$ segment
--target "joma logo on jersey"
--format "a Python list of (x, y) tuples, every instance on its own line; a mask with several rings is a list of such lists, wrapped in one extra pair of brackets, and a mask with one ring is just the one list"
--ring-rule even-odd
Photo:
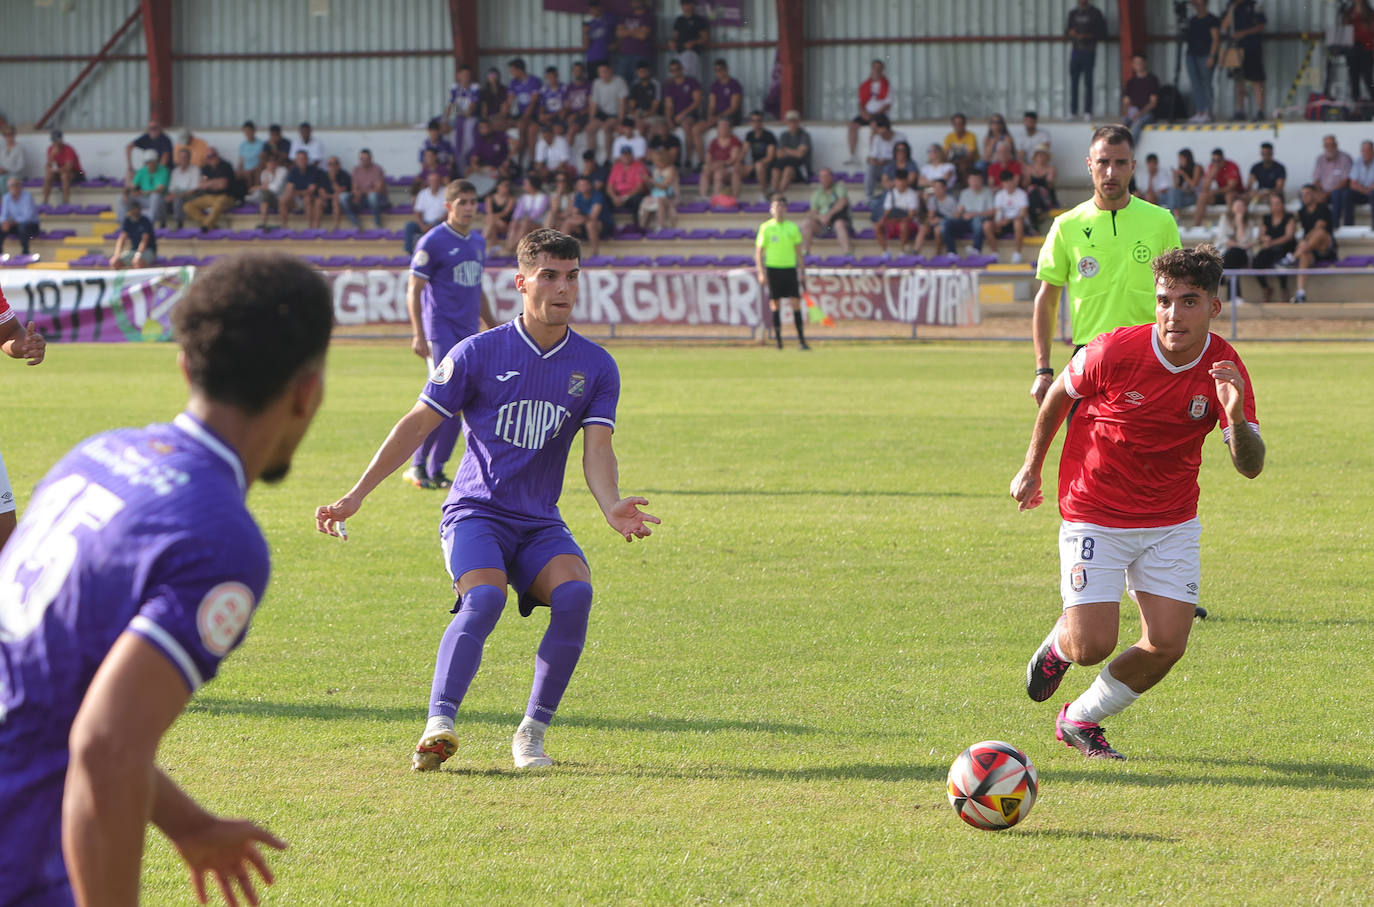
[(579, 372), (572, 372), (569, 379), (568, 392), (569, 396), (582, 397), (585, 391), (586, 378), (585, 373)]
[(540, 450), (551, 439), (557, 436), (569, 414), (569, 409), (548, 401), (526, 399), (505, 404), (498, 409), (494, 432), (503, 440), (517, 447)]
[(1195, 395), (1191, 400), (1189, 405), (1188, 414), (1191, 419), (1198, 420), (1202, 419), (1207, 415), (1209, 408), (1209, 399), (1204, 395)]

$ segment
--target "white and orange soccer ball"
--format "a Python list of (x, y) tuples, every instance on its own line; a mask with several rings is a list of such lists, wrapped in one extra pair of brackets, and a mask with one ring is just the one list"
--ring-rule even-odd
[(947, 793), (956, 814), (968, 824), (983, 830), (1000, 830), (1015, 825), (1028, 815), (1035, 801), (1038, 788), (1038, 773), (1028, 757), (1016, 747), (1001, 741), (984, 741), (971, 746), (955, 759), (948, 774)]

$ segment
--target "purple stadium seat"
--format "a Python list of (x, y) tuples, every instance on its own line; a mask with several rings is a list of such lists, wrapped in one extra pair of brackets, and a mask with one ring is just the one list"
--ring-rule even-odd
[(360, 231), (354, 234), (355, 238), (361, 240), (375, 240), (386, 239), (388, 236), (388, 231), (379, 228), (377, 229), (368, 229)]
[(319, 264), (323, 267), (332, 268), (346, 268), (355, 266), (355, 258), (351, 256), (336, 255), (327, 257)]
[(186, 240), (194, 238), (200, 235), (198, 230), (193, 228), (185, 228), (162, 232), (158, 237), (162, 239), (173, 240)]
[(416, 176), (403, 176), (393, 175), (386, 178), (386, 183), (391, 186), (405, 186), (411, 184), (414, 180)]
[(239, 230), (237, 231), (232, 231), (227, 238), (232, 241), (239, 242), (252, 242), (257, 240), (262, 236), (257, 230)]
[(319, 267), (326, 258), (325, 256), (315, 255), (305, 255), (299, 256), (302, 260)]
[(855, 239), (869, 240), (875, 238), (875, 230), (871, 227), (866, 227), (857, 231), (853, 235)]
[(409, 256), (403, 255), (398, 256), (393, 256), (386, 261), (386, 266), (396, 268), (408, 268), (411, 260)]
[(740, 210), (747, 213), (756, 214), (764, 214), (769, 213), (770, 203), (761, 201), (745, 204), (740, 206)]
[(689, 257), (684, 261), (684, 265), (688, 267), (718, 267), (719, 261), (715, 256), (709, 255), (694, 255)]
[(718, 238), (719, 234), (717, 230), (709, 228), (698, 228), (686, 231), (684, 238), (691, 240), (709, 240)]
[(413, 206), (408, 202), (393, 204), (389, 210), (389, 213), (403, 215), (409, 215), (413, 214)]
[(858, 258), (855, 263), (857, 266), (870, 268), (883, 267), (887, 265), (888, 261), (879, 255), (869, 255)]
[(922, 256), (911, 254), (902, 254), (894, 258), (890, 264), (892, 267), (911, 268), (917, 267), (923, 264), (925, 260)]
[(728, 240), (736, 240), (751, 239), (756, 236), (756, 231), (746, 228), (730, 228), (719, 231), (718, 238)]
[(647, 234), (645, 238), (652, 240), (669, 240), (685, 238), (687, 231), (677, 228), (670, 228), (657, 230)]
[(105, 188), (115, 183), (115, 181), (99, 177), (89, 178), (84, 181), (83, 185), (90, 188)]
[(76, 236), (78, 231), (72, 229), (59, 229), (55, 230), (49, 230), (41, 231), (36, 238), (40, 239), (55, 240), (60, 240)]
[(680, 185), (686, 185), (695, 186), (700, 183), (700, 173), (692, 171), (684, 171), (680, 173)]
[(356, 235), (352, 230), (340, 229), (338, 230), (329, 230), (324, 232), (320, 238), (331, 241), (340, 241), (353, 239)]
[(225, 229), (214, 229), (199, 234), (199, 239), (210, 241), (226, 240), (230, 238), (232, 231)]
[(943, 253), (928, 259), (926, 263), (927, 267), (946, 268), (956, 265), (959, 261), (958, 256), (950, 253)]
[(232, 209), (231, 208), (231, 213), (237, 215), (248, 215), (257, 214), (259, 209), (256, 205), (244, 204)]
[(614, 261), (613, 257), (604, 255), (595, 255), (582, 259), (582, 265), (585, 267), (604, 267), (608, 266)]
[(859, 200), (851, 203), (850, 207), (851, 211), (859, 211), (866, 212), (870, 210), (870, 203), (866, 200)]
[(741, 255), (729, 255), (720, 257), (718, 264), (722, 267), (743, 267), (752, 265), (754, 261), (753, 257)]
[(616, 260), (617, 266), (628, 268), (641, 268), (653, 266), (653, 259), (647, 256), (628, 255), (630, 256), (619, 256)]
[(11, 256), (7, 261), (0, 262), (0, 266), (9, 267), (22, 267), (38, 260), (38, 256), (31, 253)]
[(173, 267), (182, 267), (195, 265), (198, 261), (197, 257), (191, 256), (180, 255), (170, 257), (164, 260), (164, 264)]
[(404, 230), (399, 229), (386, 232), (384, 238), (395, 241), (400, 242), (404, 240)]
[(679, 213), (706, 213), (710, 208), (709, 201), (702, 199), (698, 199), (693, 201), (679, 203), (678, 210)]
[(389, 260), (386, 256), (374, 255), (369, 256), (361, 256), (356, 259), (355, 266), (361, 268), (379, 268), (387, 266)]
[(1347, 256), (1334, 264), (1334, 267), (1343, 268), (1357, 268), (1368, 267), (1372, 260), (1370, 256)]
[(72, 213), (84, 216), (96, 216), (113, 209), (111, 205), (88, 205), (86, 206), (73, 206)]
[(854, 258), (850, 255), (835, 255), (825, 257), (820, 261), (821, 266), (830, 268), (851, 266), (854, 262)]
[(793, 201), (788, 203), (787, 210), (791, 213), (800, 213), (808, 211), (810, 207), (809, 202), (803, 201)]
[(679, 267), (684, 264), (684, 260), (682, 256), (676, 255), (662, 255), (654, 257), (654, 264), (658, 267)]
[(23, 185), (27, 188), (41, 188), (43, 184), (43, 178), (30, 178), (24, 180)]
[(307, 228), (309, 229), (299, 230), (296, 235), (298, 239), (305, 240), (317, 240), (323, 238), (327, 232), (319, 228)]
[[(115, 241), (118, 237), (120, 233), (119, 229), (102, 234), (102, 239), (109, 241)], [(45, 236), (40, 233), (40, 238), (56, 238), (58, 237)]]

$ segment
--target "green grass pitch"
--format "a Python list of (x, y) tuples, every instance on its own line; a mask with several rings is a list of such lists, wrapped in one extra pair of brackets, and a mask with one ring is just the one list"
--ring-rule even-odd
[[(350, 523), (347, 544), (314, 533), (312, 509), (346, 491), (423, 380), (419, 364), (400, 342), (333, 349), (325, 403), (285, 485), (255, 488), (249, 498), (274, 550), (274, 579), (248, 639), (167, 736), (159, 756), (172, 775), (212, 809), (261, 820), (293, 846), (271, 860), (280, 880), (265, 899), (275, 905), (817, 903), (1359, 903), (1369, 899), (1374, 743), (1371, 720), (1374, 548), (1370, 401), (1374, 349), (1362, 345), (1240, 344), (1257, 389), (1269, 464), (1255, 482), (1234, 473), (1217, 432), (1208, 441), (1202, 478), (1203, 602), (1212, 612), (1171, 677), (1107, 727), (1126, 764), (1091, 764), (1052, 739), (1054, 711), (1089, 683), (1094, 669), (1074, 669), (1052, 702), (1033, 704), (1022, 690), (1024, 664), (1058, 611), (1054, 505), (1020, 515), (1006, 493), (1030, 435), (1029, 344), (831, 344), (809, 354), (760, 348), (612, 346), (624, 376), (617, 439), (623, 492), (645, 494), (664, 523), (649, 540), (628, 545), (606, 528), (582, 482), (575, 443), (562, 511), (591, 560), (597, 596), (587, 650), (547, 741), (555, 769), (517, 775), (508, 754), (547, 613), (521, 620), (512, 606), (496, 629), (459, 720), (460, 750), (440, 774), (410, 774), (409, 753), (422, 727), (434, 652), (452, 604), (435, 533), (440, 497), (388, 481)], [(171, 346), (53, 346), (43, 367), (6, 369), (9, 406), (2, 448), (20, 498), (75, 440), (101, 429), (170, 418), (184, 397)], [(1040, 799), (1022, 826), (995, 835), (966, 828), (949, 809), (942, 786), (950, 760), (970, 742), (999, 738), (1025, 749), (1041, 773)], [(190, 904), (190, 889), (170, 847), (153, 831), (143, 871), (147, 904)], [(1139, 627), (1129, 610), (1123, 641)]]

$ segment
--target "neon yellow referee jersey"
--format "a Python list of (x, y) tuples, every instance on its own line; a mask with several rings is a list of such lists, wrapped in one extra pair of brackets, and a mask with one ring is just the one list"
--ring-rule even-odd
[(756, 248), (764, 248), (764, 266), (770, 268), (796, 268), (798, 261), (798, 250), (803, 242), (800, 230), (795, 222), (770, 219), (760, 226), (756, 238)]
[(1181, 246), (1178, 226), (1171, 212), (1133, 196), (1125, 207), (1116, 211), (1101, 210), (1091, 198), (1055, 219), (1039, 253), (1036, 278), (1056, 286), (1067, 286), (1075, 344), (1082, 345), (1115, 328), (1153, 322), (1155, 306), (1154, 280), (1150, 262), (1158, 255)]

